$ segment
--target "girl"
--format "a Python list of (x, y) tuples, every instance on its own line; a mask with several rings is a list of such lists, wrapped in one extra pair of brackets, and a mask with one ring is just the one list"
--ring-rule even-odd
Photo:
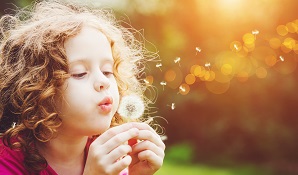
[[(139, 64), (145, 58), (142, 47), (128, 30), (118, 25), (109, 11), (102, 10), (98, 11), (57, 1), (44, 1), (36, 4), (29, 14), (23, 13), (13, 16), (8, 15), (1, 18), (0, 75), (0, 94), (1, 98), (0, 107), (1, 129), (4, 133), (0, 143), (0, 174), (82, 174), (89, 175), (98, 174), (113, 175), (117, 174), (142, 175), (152, 175), (162, 166), (165, 146), (156, 132), (147, 124), (139, 122), (125, 122), (117, 111), (120, 101), (124, 96), (133, 94), (145, 99), (142, 95), (144, 87), (136, 78), (140, 73)], [(133, 139), (141, 140), (134, 144), (124, 144)]]

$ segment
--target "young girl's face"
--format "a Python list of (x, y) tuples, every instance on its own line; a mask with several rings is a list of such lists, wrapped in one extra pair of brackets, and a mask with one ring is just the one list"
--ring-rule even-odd
[(61, 97), (57, 98), (57, 108), (62, 121), (61, 133), (66, 134), (86, 135), (88, 136), (102, 133), (104, 131), (109, 128), (112, 119), (119, 105), (119, 96), (118, 87), (113, 72), (114, 59), (112, 55), (111, 46), (105, 35), (97, 29), (90, 27), (83, 27), (82, 31), (74, 37), (67, 39), (64, 45), (69, 65), (69, 72), (71, 75), (60, 89), (62, 93)]

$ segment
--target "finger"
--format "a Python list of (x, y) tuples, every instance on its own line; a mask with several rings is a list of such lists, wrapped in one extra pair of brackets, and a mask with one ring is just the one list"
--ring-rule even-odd
[(120, 125), (109, 129), (102, 134), (96, 139), (93, 141), (97, 144), (103, 144), (109, 140), (114, 136), (115, 136), (120, 133), (127, 131), (130, 129), (134, 128), (133, 124), (129, 123), (125, 123), (125, 124)]
[(131, 156), (128, 155), (124, 157), (116, 162), (112, 165), (109, 167), (114, 171), (112, 172), (117, 172), (114, 174), (119, 174), (120, 172), (126, 168), (131, 164), (132, 160)]
[(110, 152), (107, 157), (107, 162), (109, 163), (113, 163), (120, 159), (121, 158), (125, 156), (132, 151), (132, 150), (131, 146), (127, 145), (121, 145), (119, 146)]
[(164, 157), (165, 155), (164, 150), (156, 145), (149, 141), (144, 141), (140, 142), (134, 146), (133, 146), (131, 154), (135, 154), (146, 150), (150, 150), (160, 157)]
[(138, 130), (148, 130), (152, 132), (157, 134), (155, 130), (150, 126), (146, 123), (138, 122), (132, 122), (130, 123), (134, 126), (133, 127), (140, 129)]
[(148, 161), (148, 163), (151, 167), (152, 169), (156, 169), (156, 170), (160, 168), (162, 166), (163, 162), (163, 157), (160, 157), (156, 155), (156, 154), (149, 150), (145, 150), (145, 151), (140, 152), (138, 155), (139, 160), (142, 161)]
[(158, 135), (154, 132), (152, 132), (148, 130), (139, 130), (138, 136), (135, 138), (142, 140), (148, 140), (164, 150), (165, 149), (165, 145), (161, 139), (159, 135)]
[(102, 145), (103, 150), (105, 150), (104, 153), (106, 153), (106, 154), (110, 152), (114, 149), (120, 145), (137, 136), (139, 132), (139, 130), (135, 128), (133, 128), (129, 130), (118, 134), (112, 137), (112, 138)]

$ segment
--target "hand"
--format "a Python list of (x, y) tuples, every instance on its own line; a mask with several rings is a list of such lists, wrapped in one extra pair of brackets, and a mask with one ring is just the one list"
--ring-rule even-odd
[[(151, 175), (155, 173), (162, 166), (164, 157), (165, 144), (162, 141), (160, 137), (148, 124), (142, 123), (132, 123), (134, 127), (139, 129), (139, 131), (138, 136), (130, 140), (128, 143), (130, 143), (132, 147), (132, 152), (128, 154), (130, 154), (132, 158), (132, 162), (129, 166), (129, 175)], [(137, 143), (134, 139), (136, 139), (141, 140), (141, 141)]]
[(132, 151), (131, 145), (125, 144), (128, 140), (133, 138), (139, 135), (139, 131), (132, 123), (127, 123), (122, 125), (114, 127), (109, 129), (93, 141), (93, 142), (90, 146), (84, 170), (84, 175), (102, 174), (103, 175), (117, 175), (124, 169), (130, 165), (132, 161), (131, 155), (127, 155)]

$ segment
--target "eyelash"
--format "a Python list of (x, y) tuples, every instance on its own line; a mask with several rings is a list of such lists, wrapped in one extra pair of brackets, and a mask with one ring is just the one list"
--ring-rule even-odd
[[(82, 72), (84, 73), (72, 74), (71, 76), (77, 79), (81, 79), (85, 77), (86, 74), (87, 76), (87, 72)], [(105, 71), (101, 73), (105, 74), (104, 75), (108, 77), (109, 76), (114, 75), (114, 73), (112, 72)]]
[(71, 76), (78, 79), (84, 78), (84, 76), (88, 73), (84, 72), (82, 73), (76, 74), (72, 74)]
[(105, 71), (102, 73), (106, 76), (114, 75), (114, 73), (113, 72)]

